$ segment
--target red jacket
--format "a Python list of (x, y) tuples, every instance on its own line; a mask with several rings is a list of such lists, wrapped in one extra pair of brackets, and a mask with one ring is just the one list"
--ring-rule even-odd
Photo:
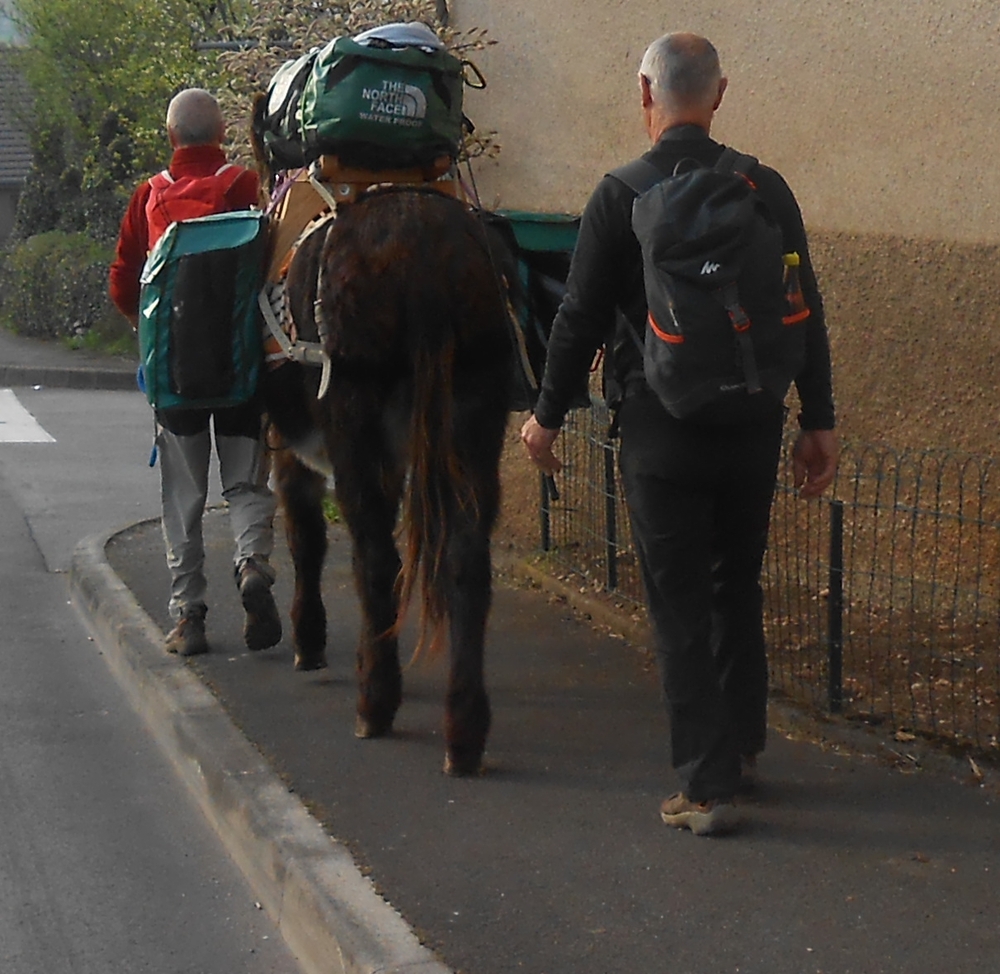
[[(139, 280), (147, 255), (148, 245), (148, 231), (146, 215), (146, 205), (150, 192), (150, 185), (147, 179), (133, 193), (121, 225), (115, 259), (110, 268), (109, 283), (109, 294), (116, 307), (126, 316), (131, 318), (138, 314), (140, 285)], [(205, 145), (178, 148), (174, 152), (168, 169), (175, 178), (186, 176), (206, 176), (215, 173), (227, 160), (220, 147)], [(259, 199), (259, 179), (251, 170), (243, 170), (226, 195), (229, 210), (247, 209), (257, 204)]]

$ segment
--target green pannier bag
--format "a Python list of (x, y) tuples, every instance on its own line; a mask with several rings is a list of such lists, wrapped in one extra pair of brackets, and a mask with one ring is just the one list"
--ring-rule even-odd
[(372, 169), (397, 168), (424, 165), (445, 154), (456, 157), (463, 132), (463, 62), (442, 49), (365, 45), (343, 36), (332, 41), (318, 52), (300, 100), (300, 134), (304, 141), (306, 162), (312, 162), (324, 154), (336, 155), (343, 165)]
[(267, 219), (263, 212), (246, 210), (216, 214), (172, 223), (151, 251), (140, 277), (139, 344), (145, 391), (151, 405), (159, 409), (229, 407), (249, 400), (255, 392), (262, 359), (262, 334), (258, 298), (263, 282)]

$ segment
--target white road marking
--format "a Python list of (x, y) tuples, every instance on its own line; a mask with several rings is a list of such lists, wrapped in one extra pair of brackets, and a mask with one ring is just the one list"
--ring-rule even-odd
[(21, 404), (11, 389), (0, 389), (0, 443), (56, 443), (55, 438), (50, 435)]

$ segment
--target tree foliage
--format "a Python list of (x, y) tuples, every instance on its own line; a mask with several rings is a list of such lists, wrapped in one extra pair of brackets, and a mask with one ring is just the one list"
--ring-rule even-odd
[(87, 0), (15, 0), (18, 18), (30, 43), (23, 53), (24, 73), (35, 95), (35, 110), (30, 125), (31, 134), (46, 138), (53, 129), (66, 130), (88, 150), (96, 143), (97, 136), (109, 113), (127, 121), (135, 145), (135, 163), (145, 166), (162, 155), (162, 121), (166, 100), (180, 88), (194, 84), (214, 88), (217, 76), (216, 56), (197, 50), (196, 43), (215, 29), (208, 7), (218, 7), (199, 0)]
[[(15, 18), (28, 43), (21, 53), (21, 69), (32, 91), (33, 104), (22, 120), (32, 142), (34, 161), (15, 233), (22, 236), (51, 229), (88, 230), (100, 238), (108, 234), (101, 217), (110, 207), (115, 227), (129, 186), (139, 174), (158, 167), (168, 151), (163, 134), (163, 116), (168, 99), (180, 88), (192, 85), (217, 88), (218, 54), (198, 50), (197, 42), (208, 36), (217, 36), (227, 17), (237, 18), (232, 4), (184, 0), (15, 0)], [(91, 226), (91, 217), (98, 217), (98, 226)]]
[(96, 242), (88, 234), (51, 231), (38, 234), (10, 248), (0, 268), (0, 326), (11, 328), (23, 334), (46, 338), (70, 338), (83, 336), (95, 328), (111, 336), (116, 332), (115, 323), (124, 321), (111, 305), (107, 295), (107, 267), (114, 251), (110, 245)]

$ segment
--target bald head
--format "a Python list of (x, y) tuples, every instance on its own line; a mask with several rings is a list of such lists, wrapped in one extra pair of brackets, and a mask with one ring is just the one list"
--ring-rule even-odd
[(639, 74), (648, 80), (652, 99), (661, 108), (669, 112), (711, 109), (720, 93), (720, 85), (723, 79), (717, 51), (707, 39), (691, 33), (672, 33), (659, 38), (650, 45), (643, 56)]
[(167, 113), (167, 127), (172, 143), (177, 147), (201, 145), (218, 145), (223, 141), (225, 134), (225, 125), (219, 104), (211, 94), (203, 89), (191, 88), (180, 92), (170, 102)]

